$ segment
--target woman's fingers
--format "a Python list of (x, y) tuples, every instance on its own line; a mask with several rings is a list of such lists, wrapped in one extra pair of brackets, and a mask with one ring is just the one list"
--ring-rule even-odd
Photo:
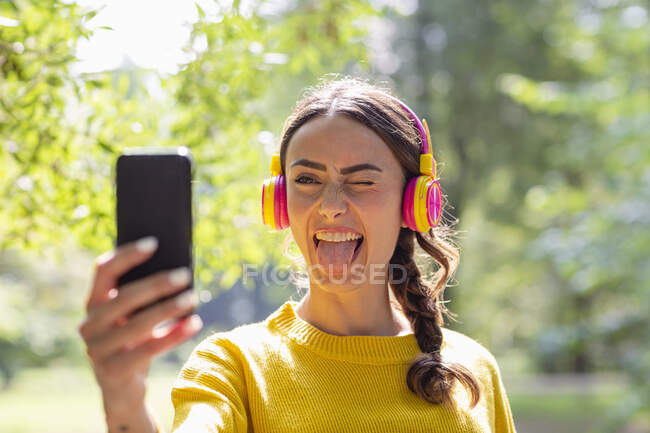
[(166, 329), (165, 333), (150, 339), (139, 346), (132, 351), (134, 358), (147, 357), (151, 358), (158, 354), (166, 352), (197, 333), (202, 328), (203, 324), (198, 315), (193, 315), (181, 319)]
[(195, 308), (197, 301), (196, 295), (192, 292), (184, 292), (174, 297), (142, 311), (129, 318), (125, 325), (112, 328), (108, 331), (87, 339), (87, 352), (89, 357), (94, 360), (102, 360), (127, 347), (131, 348), (150, 338), (156, 325), (167, 319), (174, 319), (190, 312)]
[(95, 275), (92, 288), (86, 303), (86, 307), (89, 312), (94, 308), (102, 304), (108, 300), (110, 290), (116, 287), (118, 279), (125, 272), (148, 259), (159, 245), (155, 237), (146, 237), (137, 241), (122, 245), (114, 250), (106, 253), (97, 258), (95, 265)]
[(96, 368), (100, 368), (102, 377), (117, 384), (124, 378), (128, 378), (138, 371), (146, 371), (153, 357), (169, 350), (195, 335), (202, 328), (203, 324), (198, 315), (193, 315), (179, 320), (168, 328), (164, 334), (149, 338), (137, 347), (127, 351), (117, 352), (109, 357)]
[(96, 307), (89, 312), (86, 320), (79, 329), (85, 339), (91, 339), (109, 330), (118, 320), (127, 316), (134, 311), (168, 295), (172, 295), (188, 285), (191, 280), (191, 271), (187, 268), (181, 268), (171, 271), (162, 271), (152, 275), (132, 282), (121, 287), (117, 296)]

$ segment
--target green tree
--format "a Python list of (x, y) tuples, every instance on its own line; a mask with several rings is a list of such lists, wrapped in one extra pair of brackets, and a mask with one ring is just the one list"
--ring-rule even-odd
[(542, 228), (541, 233), (530, 245), (529, 257), (544, 261), (546, 274), (540, 279), (553, 294), (549, 313), (553, 323), (539, 335), (539, 352), (542, 361), (553, 368), (563, 352), (576, 354), (570, 367), (577, 370), (625, 368), (634, 391), (617, 405), (613, 423), (650, 415), (650, 398), (647, 387), (650, 376), (650, 348), (642, 343), (650, 338), (650, 269), (650, 217), (650, 153), (647, 146), (650, 141), (650, 64), (648, 57), (650, 34), (647, 24), (647, 9), (636, 3), (624, 3), (617, 7), (585, 11), (575, 7), (564, 7), (549, 35), (559, 56), (576, 59), (582, 75), (580, 80), (540, 81), (516, 74), (503, 76), (500, 86), (503, 92), (539, 116), (568, 119), (573, 123), (559, 149), (547, 149), (547, 159), (553, 161), (553, 169), (540, 184), (530, 189), (526, 196), (526, 206), (523, 216), (531, 225)]
[(416, 14), (406, 17), (394, 16), (385, 24), (395, 32), (389, 43), (402, 64), (376, 64), (418, 102), (420, 114), (431, 119), (435, 155), (442, 161), (442, 184), (460, 221), (462, 256), (457, 286), (450, 288), (451, 309), (459, 314), (461, 328), (500, 353), (511, 352), (530, 370), (587, 372), (624, 369), (638, 387), (621, 406), (619, 421), (648, 415), (648, 363), (647, 340), (650, 335), (648, 268), (648, 198), (650, 122), (648, 5), (636, 1), (518, 2), (500, 0), (488, 2), (422, 2)]
[[(78, 39), (92, 35), (90, 19), (97, 13), (58, 0), (46, 1), (18, 0), (0, 3), (0, 195), (0, 256), (3, 263), (24, 262), (16, 255), (31, 252), (30, 263), (45, 258), (71, 267), (70, 250), (81, 247), (95, 255), (114, 247), (114, 164), (120, 152), (131, 146), (189, 146), (197, 162), (195, 247), (197, 287), (215, 292), (230, 287), (241, 275), (241, 264), (284, 261), (277, 245), (287, 233), (272, 234), (262, 225), (259, 205), (261, 182), (268, 174), (268, 164), (281, 126), (282, 112), (288, 113), (302, 83), (314, 83), (324, 72), (341, 71), (364, 61), (364, 19), (375, 12), (361, 1), (328, 0), (290, 4), (272, 9), (235, 2), (229, 7), (218, 1), (209, 12), (197, 7), (199, 19), (194, 25), (186, 50), (193, 53), (193, 60), (169, 77), (125, 62), (118, 70), (74, 75), (71, 71)], [(81, 319), (81, 302), (87, 289), (60, 278), (55, 285), (34, 282), (38, 266), (25, 266), (25, 272), (0, 281), (4, 318), (0, 323), (0, 343), (16, 349), (0, 351), (7, 372), (20, 365), (19, 356), (57, 355), (71, 348), (65, 343), (77, 338), (71, 323)], [(28, 318), (46, 323), (64, 339), (45, 350), (32, 344), (26, 328), (17, 325)], [(12, 289), (29, 285), (33, 298), (11, 294)], [(45, 301), (58, 291), (66, 304), (56, 307)], [(150, 91), (159, 82), (161, 92)], [(68, 319), (56, 321), (61, 314)], [(7, 274), (8, 264), (0, 273)]]
[(68, 289), (63, 293), (53, 283), (62, 286), (74, 283), (55, 278), (59, 273), (41, 264), (38, 256), (19, 257), (14, 249), (39, 251), (57, 245), (61, 252), (65, 251), (65, 239), (70, 227), (87, 213), (88, 206), (84, 207), (74, 199), (76, 192), (87, 189), (79, 184), (90, 170), (82, 165), (87, 151), (86, 143), (65, 116), (70, 104), (78, 100), (79, 85), (70, 74), (68, 68), (74, 59), (74, 48), (77, 40), (90, 34), (82, 23), (94, 14), (81, 11), (76, 5), (57, 2), (34, 3), (18, 1), (0, 2), (0, 147), (0, 268), (0, 365), (6, 385), (18, 368), (30, 365), (39, 365), (69, 350), (71, 324), (69, 318), (75, 314), (77, 294)]

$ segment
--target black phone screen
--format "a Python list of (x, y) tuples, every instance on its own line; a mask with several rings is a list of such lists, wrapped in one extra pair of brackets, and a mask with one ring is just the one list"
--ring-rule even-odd
[[(133, 268), (121, 276), (117, 282), (120, 286), (162, 270), (168, 270), (184, 266), (193, 269), (192, 224), (192, 195), (191, 184), (193, 169), (191, 156), (187, 148), (182, 147), (177, 149), (148, 154), (146, 150), (138, 153), (120, 155), (116, 164), (116, 192), (117, 246), (148, 236), (155, 236), (158, 240), (158, 248), (149, 260)], [(192, 289), (193, 280), (187, 288)]]

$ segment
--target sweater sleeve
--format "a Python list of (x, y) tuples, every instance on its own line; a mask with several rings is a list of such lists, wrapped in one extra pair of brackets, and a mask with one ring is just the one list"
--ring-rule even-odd
[(215, 433), (246, 433), (248, 429), (248, 404), (240, 351), (232, 342), (216, 334), (207, 338), (196, 347), (182, 368), (172, 388), (171, 398), (174, 409), (174, 415), (172, 433), (204, 432)]
[(512, 414), (509, 402), (503, 382), (500, 370), (495, 358), (490, 353), (490, 366), (491, 380), (493, 389), (494, 415), (494, 433), (516, 433)]

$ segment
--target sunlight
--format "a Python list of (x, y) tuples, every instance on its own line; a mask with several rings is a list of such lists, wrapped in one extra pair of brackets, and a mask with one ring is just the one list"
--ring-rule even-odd
[(80, 60), (73, 68), (73, 73), (92, 72), (113, 69), (130, 62), (140, 67), (155, 69), (164, 74), (172, 74), (178, 71), (179, 65), (192, 60), (192, 54), (184, 53), (182, 49), (189, 39), (192, 24), (198, 19), (198, 13), (193, 1), (149, 0), (130, 1), (126, 0), (77, 0), (77, 3), (90, 9), (103, 9), (86, 25), (95, 31), (90, 40), (82, 39), (78, 42), (77, 55)]

